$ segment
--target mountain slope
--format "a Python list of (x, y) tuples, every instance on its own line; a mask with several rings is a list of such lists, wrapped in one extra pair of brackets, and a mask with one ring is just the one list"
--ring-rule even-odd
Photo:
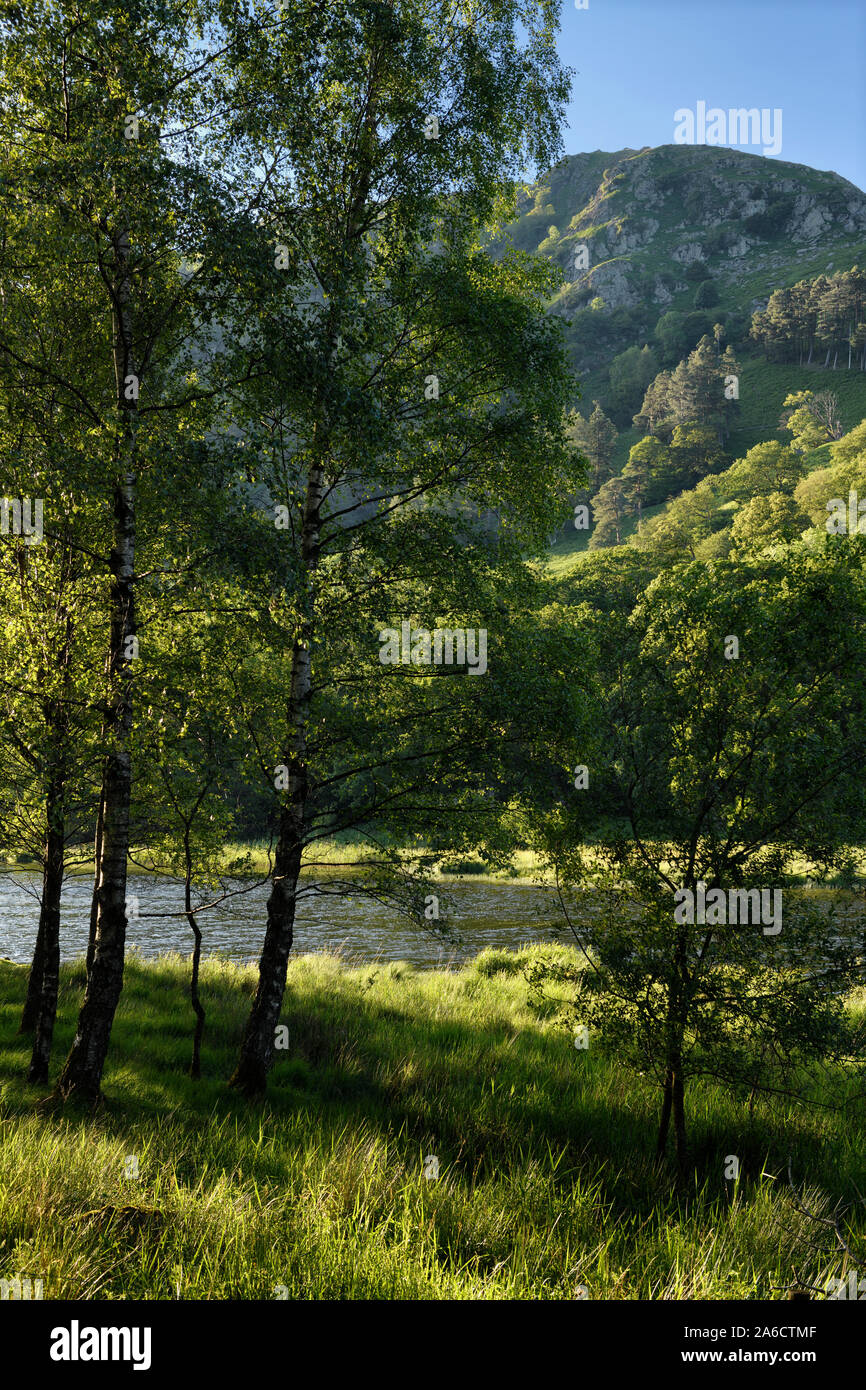
[[(658, 317), (670, 308), (690, 308), (695, 285), (684, 277), (688, 265), (703, 261), (724, 297), (746, 314), (765, 302), (774, 288), (829, 269), (848, 268), (866, 255), (866, 194), (834, 173), (718, 147), (669, 145), (640, 151), (597, 152), (565, 158), (534, 186), (521, 192), (519, 219), (502, 236), (522, 249), (540, 251), (559, 264), (567, 280), (552, 309), (570, 321), (599, 296), (601, 317), (620, 309), (633, 311), (636, 336), (651, 334)], [(599, 367), (599, 356), (583, 346), (575, 364), (580, 371)], [(580, 246), (587, 246), (589, 269), (575, 268), (575, 254)], [(624, 326), (619, 336), (626, 347), (632, 342)]]

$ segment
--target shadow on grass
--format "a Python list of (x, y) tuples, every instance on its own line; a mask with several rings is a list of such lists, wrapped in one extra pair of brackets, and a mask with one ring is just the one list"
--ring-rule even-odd
[[(600, 1180), (613, 1219), (649, 1210), (671, 1186), (670, 1174), (653, 1163), (659, 1095), (649, 1083), (625, 1074), (597, 1048), (576, 1052), (568, 1035), (534, 1021), (526, 1010), (522, 977), (507, 964), (498, 970), (482, 957), (460, 972), (435, 976), (399, 964), (347, 972), (331, 959), (293, 961), (281, 1019), (288, 1031), (288, 1051), (277, 1051), (266, 1099), (252, 1103), (227, 1088), (255, 982), (255, 971), (212, 959), (203, 963), (202, 989), (207, 1015), (200, 1082), (188, 1077), (193, 1020), (187, 992), (188, 964), (181, 958), (129, 959), (104, 1079), (100, 1124), (120, 1133), (132, 1125), (158, 1128), (167, 1118), (193, 1133), (206, 1117), (227, 1117), (238, 1127), (306, 1115), (330, 1138), (360, 1128), (425, 1152), (435, 1152), (458, 1180), (474, 1185), (534, 1160), (552, 1166), (554, 1184), (566, 1190), (582, 1172)], [(734, 1188), (723, 1176), (728, 1155), (739, 1157), (742, 1185), (784, 1170), (791, 1154), (796, 1170), (843, 1196), (852, 1178), (833, 1143), (835, 1124), (826, 1115), (802, 1113), (761, 1104), (749, 1118), (745, 1105), (696, 1082), (689, 1093), (694, 1174), (688, 1185), (729, 1201)], [(0, 1077), (5, 1105), (22, 1114), (48, 1092), (24, 1083), (31, 1039), (16, 1034), (27, 978), (27, 969), (0, 962)], [(83, 962), (63, 966), (54, 1049), (53, 1081), (70, 1046), (84, 983)], [(261, 1154), (255, 1171), (263, 1180), (278, 1180), (278, 1167)], [(64, 1107), (62, 1117), (74, 1125), (93, 1123), (93, 1113)], [(223, 1156), (227, 1172), (234, 1168), (234, 1146), (229, 1138)]]

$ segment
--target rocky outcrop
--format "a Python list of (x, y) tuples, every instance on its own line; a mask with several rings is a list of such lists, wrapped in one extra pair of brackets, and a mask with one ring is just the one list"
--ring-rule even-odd
[[(796, 280), (798, 259), (812, 251), (863, 239), (866, 255), (866, 194), (838, 175), (735, 150), (711, 146), (668, 145), (663, 147), (579, 154), (563, 160), (520, 198), (521, 219), (508, 230), (525, 249), (542, 248), (562, 269), (566, 283), (552, 310), (567, 317), (590, 305), (604, 313), (643, 304), (662, 310), (689, 286), (688, 267), (701, 262), (722, 285), (762, 271), (776, 275), (788, 263)], [(579, 248), (586, 246), (588, 265), (580, 264)]]

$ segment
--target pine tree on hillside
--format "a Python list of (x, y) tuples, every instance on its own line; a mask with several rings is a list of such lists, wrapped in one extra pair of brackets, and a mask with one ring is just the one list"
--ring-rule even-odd
[(694, 350), (676, 368), (673, 373), (662, 372), (648, 387), (641, 410), (634, 418), (635, 427), (661, 438), (669, 438), (677, 425), (695, 423), (709, 427), (715, 431), (720, 444), (729, 435), (732, 415), (737, 408), (735, 400), (726, 396), (725, 379), (739, 371), (733, 350), (729, 345), (722, 357), (718, 357), (716, 344), (708, 335), (704, 335)]
[(821, 275), (810, 281), (804, 280), (790, 287), (774, 290), (765, 309), (753, 313), (750, 335), (763, 349), (768, 361), (797, 361), (799, 365), (810, 365), (816, 353), (824, 352), (823, 367), (837, 367), (841, 353), (845, 355), (848, 368), (855, 366), (866, 371), (866, 275), (856, 266), (850, 270), (840, 271), (832, 276)]
[(597, 492), (604, 482), (611, 477), (614, 449), (618, 435), (616, 427), (606, 415), (597, 400), (593, 402), (593, 410), (588, 420), (577, 412), (572, 412), (568, 435), (590, 462), (591, 470), (589, 485), (593, 493)]
[(634, 426), (643, 433), (662, 439), (671, 432), (668, 426), (672, 412), (670, 397), (672, 373), (663, 369), (647, 387), (640, 411), (633, 418)]
[(607, 481), (592, 500), (593, 514), (596, 526), (588, 545), (590, 549), (602, 548), (613, 543), (617, 545), (622, 544), (622, 527), (628, 511), (627, 499), (623, 481), (617, 476)]
[(638, 531), (642, 528), (642, 512), (650, 481), (650, 473), (648, 465), (642, 457), (634, 457), (634, 448), (630, 454), (629, 460), (621, 476), (621, 480), (625, 494), (627, 503), (636, 510)]

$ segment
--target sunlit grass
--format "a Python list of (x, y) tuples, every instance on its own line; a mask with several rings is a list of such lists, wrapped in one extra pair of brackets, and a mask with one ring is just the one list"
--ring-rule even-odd
[[(434, 864), (430, 870), (432, 876), (447, 883), (468, 877), (501, 880), (516, 878), (542, 882), (552, 882), (552, 873), (535, 851), (517, 848), (512, 854), (508, 870), (492, 870), (478, 852), (470, 857)], [(359, 838), (355, 843), (324, 839), (311, 848), (305, 860), (304, 876), (324, 878), (351, 875), (373, 860), (373, 849), (369, 843)], [(222, 850), (221, 863), (223, 873), (265, 878), (274, 866), (266, 840), (227, 841)], [(8, 852), (6, 858), (0, 857), (0, 870), (36, 872), (39, 866), (34, 858)], [(793, 858), (786, 869), (805, 886), (812, 871), (805, 859)], [(70, 876), (93, 876), (93, 863), (73, 859), (66, 870)], [(866, 846), (850, 846), (855, 871), (866, 876)], [(419, 852), (432, 853), (423, 846), (393, 847), (390, 851), (407, 863)], [(141, 848), (132, 850), (133, 872), (141, 872), (148, 861), (148, 852)], [(592, 842), (587, 842), (587, 862), (600, 861), (594, 853)], [(651, 850), (656, 842), (649, 839), (646, 843)], [(835, 881), (831, 876), (826, 882), (832, 885)]]
[[(698, 1166), (690, 1186), (680, 1190), (652, 1164), (658, 1097), (649, 1082), (624, 1072), (595, 1045), (581, 1052), (548, 1012), (531, 1010), (522, 967), (537, 954), (566, 948), (533, 946), (518, 952), (486, 951), (459, 972), (422, 972), (400, 962), (349, 970), (335, 957), (309, 956), (292, 961), (283, 1015), (290, 1045), (274, 1066), (267, 1103), (247, 1104), (225, 1088), (256, 979), (255, 970), (213, 958), (203, 962), (201, 988), (208, 1016), (199, 1084), (185, 1075), (190, 1053), (189, 963), (178, 956), (129, 960), (104, 1083), (108, 1105), (98, 1117), (33, 1112), (41, 1092), (22, 1083), (28, 1043), (15, 1035), (27, 970), (0, 963), (0, 1277), (18, 1273), (44, 1279), (46, 1298), (571, 1299), (584, 1287), (592, 1299), (783, 1297), (797, 1270), (842, 1275), (841, 1261), (817, 1269), (806, 1246), (815, 1233), (789, 1197), (787, 1159), (818, 1210), (864, 1189), (866, 1162), (862, 1105), (839, 1111), (757, 1099), (752, 1109), (707, 1082), (690, 1089), (690, 1136)], [(80, 963), (63, 968), (55, 1066), (70, 1043), (84, 979)], [(741, 1179), (726, 1183), (722, 1166), (729, 1153), (741, 1158)], [(423, 1159), (438, 1157), (439, 1178), (424, 1179)], [(126, 1158), (137, 1158), (139, 1178), (125, 1178)], [(815, 1077), (811, 1099), (820, 1099), (825, 1081)]]

